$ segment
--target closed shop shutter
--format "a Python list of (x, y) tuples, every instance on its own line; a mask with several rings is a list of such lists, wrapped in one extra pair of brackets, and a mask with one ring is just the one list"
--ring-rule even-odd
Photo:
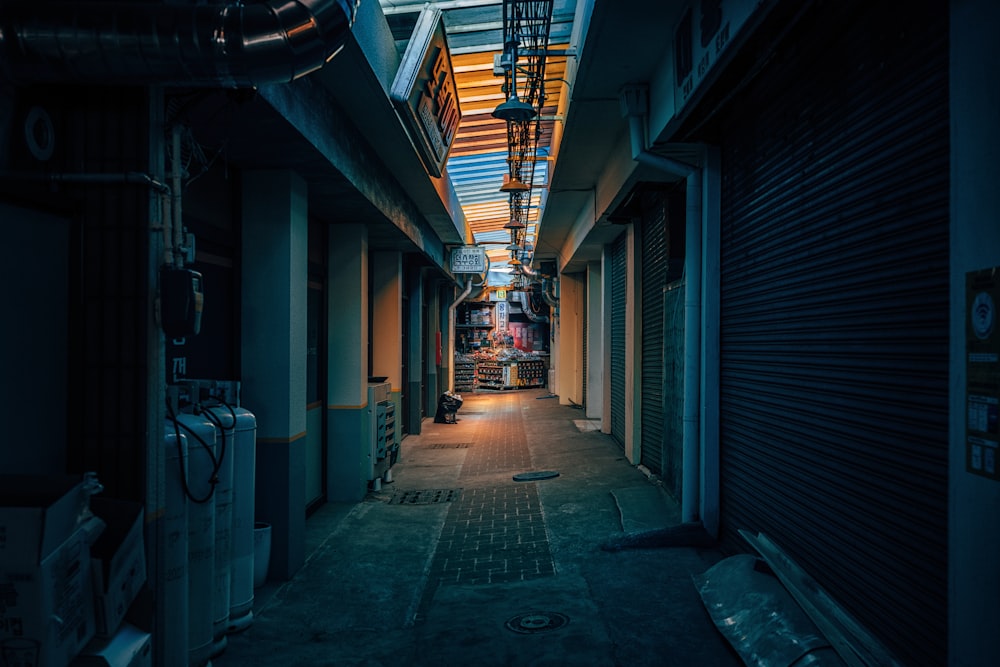
[(646, 196), (640, 232), (641, 240), (641, 361), (641, 461), (654, 475), (663, 475), (664, 434), (664, 348), (663, 291), (667, 281), (668, 257), (668, 234), (665, 194), (655, 193)]
[(627, 259), (627, 234), (622, 233), (611, 245), (611, 361), (610, 365), (611, 377), (611, 435), (623, 448), (625, 443), (625, 391), (626, 341)]
[(948, 164), (947, 3), (921, 3), (923, 9), (894, 10), (888, 2), (814, 8), (795, 37), (748, 89), (722, 128), (721, 420), (722, 532), (727, 549), (746, 551), (737, 529), (766, 533), (908, 665), (947, 663), (948, 251)]

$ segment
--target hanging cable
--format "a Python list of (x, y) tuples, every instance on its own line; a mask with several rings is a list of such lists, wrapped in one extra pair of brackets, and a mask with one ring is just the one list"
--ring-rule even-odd
[[(217, 473), (219, 464), (211, 447), (192, 429), (185, 424), (181, 423), (174, 411), (169, 399), (166, 403), (167, 415), (174, 425), (175, 439), (178, 450), (178, 459), (180, 467), (180, 476), (183, 489), (187, 498), (197, 504), (203, 504), (212, 499), (216, 486), (219, 482)], [(202, 498), (195, 497), (190, 489), (184, 464), (183, 450), (181, 444), (180, 429), (183, 428), (191, 436), (205, 449), (213, 464), (213, 473), (208, 482), (211, 488), (206, 496)]]

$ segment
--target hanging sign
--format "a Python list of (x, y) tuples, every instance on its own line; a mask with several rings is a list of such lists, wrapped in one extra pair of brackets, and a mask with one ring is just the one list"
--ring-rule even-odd
[(509, 311), (507, 301), (498, 302), (496, 306), (496, 314), (497, 330), (502, 333), (506, 331), (509, 321)]
[(440, 177), (461, 117), (456, 82), (440, 9), (428, 7), (421, 11), (391, 88), (390, 96), (428, 172), (435, 177)]
[(968, 472), (1000, 481), (997, 457), (1000, 446), (1000, 336), (998, 314), (1000, 303), (1000, 266), (989, 269), (968, 273), (966, 279), (966, 394), (967, 408), (966, 445), (966, 468)]
[(485, 248), (477, 246), (465, 246), (452, 249), (451, 262), (451, 271), (454, 273), (473, 273), (480, 274), (486, 272), (486, 255)]

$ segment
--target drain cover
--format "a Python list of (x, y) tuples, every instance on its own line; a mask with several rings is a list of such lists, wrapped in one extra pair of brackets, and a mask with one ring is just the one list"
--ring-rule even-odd
[(520, 473), (513, 476), (513, 481), (531, 481), (549, 479), (554, 478), (559, 476), (559, 473), (555, 471), (536, 471), (534, 472), (530, 472)]
[(397, 490), (391, 499), (389, 504), (400, 505), (422, 505), (452, 502), (458, 498), (461, 494), (462, 489), (432, 489), (428, 490)]
[(566, 615), (555, 612), (536, 612), (520, 614), (506, 621), (505, 627), (514, 632), (522, 634), (531, 634), (559, 629), (568, 623), (569, 619)]

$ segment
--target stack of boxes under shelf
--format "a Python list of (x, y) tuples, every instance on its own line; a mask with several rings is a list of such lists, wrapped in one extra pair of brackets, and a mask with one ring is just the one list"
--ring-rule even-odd
[(540, 359), (525, 358), (513, 360), (491, 360), (479, 359), (476, 364), (476, 386), (480, 389), (517, 389), (541, 387), (545, 385), (545, 373), (544, 362)]
[(456, 355), (455, 364), (455, 383), (454, 390), (459, 393), (466, 392), (470, 393), (475, 391), (477, 385), (476, 360), (468, 355)]

